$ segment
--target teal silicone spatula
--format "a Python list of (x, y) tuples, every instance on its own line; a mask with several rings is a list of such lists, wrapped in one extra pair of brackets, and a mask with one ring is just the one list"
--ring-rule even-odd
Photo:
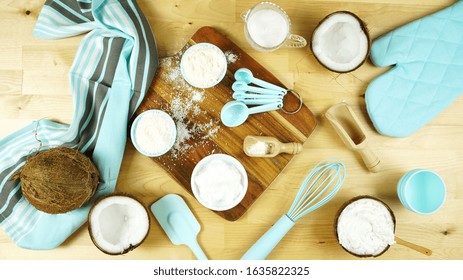
[(207, 257), (197, 242), (197, 236), (201, 228), (199, 223), (181, 196), (174, 194), (168, 194), (151, 205), (151, 211), (173, 244), (178, 245), (187, 245), (199, 260), (207, 260)]

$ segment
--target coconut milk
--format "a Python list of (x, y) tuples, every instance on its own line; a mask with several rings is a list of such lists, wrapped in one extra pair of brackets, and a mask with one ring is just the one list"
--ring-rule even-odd
[(262, 47), (267, 48), (273, 48), (278, 46), (282, 44), (286, 39), (289, 33), (289, 23), (287, 19), (280, 13), (272, 9), (261, 9), (263, 10), (258, 10), (250, 14), (246, 24), (249, 34), (253, 41)]

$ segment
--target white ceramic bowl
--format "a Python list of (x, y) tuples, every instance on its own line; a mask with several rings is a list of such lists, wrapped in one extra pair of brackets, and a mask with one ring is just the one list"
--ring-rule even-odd
[[(226, 73), (227, 69), (227, 60), (225, 55), (222, 51), (221, 49), (214, 45), (209, 43), (198, 43), (188, 48), (183, 54), (180, 63), (180, 69), (182, 77), (191, 85), (198, 88), (209, 88), (214, 86), (218, 84), (224, 77)], [(208, 85), (202, 85), (192, 80), (186, 75), (185, 74), (184, 69), (186, 61), (184, 58), (187, 57), (190, 52), (198, 48), (205, 48), (203, 47), (211, 48), (215, 50), (220, 54), (222, 62), (224, 66), (224, 67), (214, 82)]]
[[(138, 151), (142, 154), (149, 157), (155, 157), (160, 156), (168, 152), (173, 146), (175, 142), (177, 132), (175, 123), (171, 116), (164, 111), (158, 110), (152, 109), (154, 110), (148, 110), (142, 113), (136, 117), (132, 125), (130, 134), (133, 144)], [(149, 114), (154, 114), (165, 119), (166, 121), (166, 125), (171, 126), (172, 130), (172, 134), (170, 140), (169, 145), (167, 146), (161, 151), (157, 153), (150, 153), (143, 150), (137, 142), (136, 131), (138, 125), (140, 120)]]
[[(215, 211), (223, 211), (228, 210), (234, 207), (239, 204), (244, 197), (247, 191), (248, 185), (248, 179), (247, 174), (242, 164), (238, 160), (231, 156), (224, 154), (212, 154), (202, 159), (195, 167), (192, 173), (191, 180), (191, 185), (192, 191), (196, 199), (205, 207)], [(199, 171), (201, 171), (204, 166), (214, 159), (219, 159), (233, 166), (237, 169), (241, 176), (241, 184), (243, 187), (243, 189), (239, 196), (228, 204), (219, 206), (217, 205), (211, 205), (209, 204), (201, 198), (195, 179), (196, 179)]]

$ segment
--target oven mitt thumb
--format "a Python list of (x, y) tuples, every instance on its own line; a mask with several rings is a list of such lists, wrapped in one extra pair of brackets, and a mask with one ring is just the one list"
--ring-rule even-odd
[(368, 113), (377, 131), (384, 135), (396, 137), (405, 137), (415, 132), (430, 121), (453, 102), (463, 91), (463, 0), (451, 6), (436, 13), (410, 23), (399, 28), (379, 38), (373, 42), (371, 50), (371, 59), (374, 64), (382, 67), (395, 65), (391, 70), (373, 80), (368, 86), (365, 97)]

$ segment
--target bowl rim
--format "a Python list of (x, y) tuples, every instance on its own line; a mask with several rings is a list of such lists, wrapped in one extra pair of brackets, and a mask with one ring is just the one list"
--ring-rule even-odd
[(343, 246), (339, 242), (339, 238), (337, 229), (338, 225), (338, 221), (339, 217), (345, 208), (352, 203), (361, 199), (372, 199), (377, 201), (384, 205), (391, 215), (392, 220), (394, 225), (394, 233), (395, 235), (396, 225), (396, 219), (394, 213), (390, 207), (383, 201), (377, 198), (370, 195), (360, 195), (352, 198), (343, 203), (336, 213), (334, 223), (334, 229), (337, 242), (345, 251), (354, 256), (362, 258), (366, 258), (371, 257), (375, 258), (380, 256), (386, 252), (390, 247), (390, 245), (387, 245), (384, 250), (379, 253), (375, 255), (371, 254), (363, 255), (356, 254), (348, 250)]
[[(177, 130), (175, 122), (171, 116), (166, 112), (162, 110), (156, 109), (150, 109), (143, 112), (136, 117), (132, 124), (130, 131), (130, 136), (133, 144), (137, 151), (146, 156), (151, 157), (157, 157), (166, 154), (172, 148), (175, 143), (177, 136)], [(135, 133), (139, 122), (142, 117), (153, 113), (163, 115), (166, 119), (173, 129), (171, 140), (168, 146), (162, 152), (158, 153), (148, 153), (142, 149), (138, 144), (136, 139), (136, 135)]]
[[(221, 82), (225, 76), (227, 71), (228, 67), (227, 59), (224, 53), (220, 48), (213, 44), (205, 42), (200, 42), (202, 43), (197, 43), (192, 45), (186, 49), (182, 55), (179, 66), (182, 78), (189, 84), (197, 88), (204, 89), (210, 88), (215, 86)], [(184, 73), (184, 58), (187, 53), (192, 49), (200, 47), (201, 46), (207, 46), (211, 48), (216, 49), (221, 56), (225, 66), (221, 74), (215, 82), (210, 85), (204, 86), (200, 86), (188, 79)]]
[[(191, 175), (190, 184), (191, 189), (194, 196), (198, 201), (202, 205), (207, 208), (211, 210), (218, 211), (224, 211), (229, 210), (239, 205), (245, 196), (247, 192), (248, 188), (248, 178), (247, 173), (243, 165), (235, 158), (227, 154), (218, 153), (209, 155), (201, 159), (195, 166)], [(212, 160), (217, 158), (222, 159), (228, 163), (230, 163), (237, 168), (240, 173), (242, 177), (243, 191), (239, 197), (228, 206), (224, 207), (215, 207), (214, 205), (210, 205), (203, 201), (200, 197), (194, 180), (197, 174), (206, 163)]]

